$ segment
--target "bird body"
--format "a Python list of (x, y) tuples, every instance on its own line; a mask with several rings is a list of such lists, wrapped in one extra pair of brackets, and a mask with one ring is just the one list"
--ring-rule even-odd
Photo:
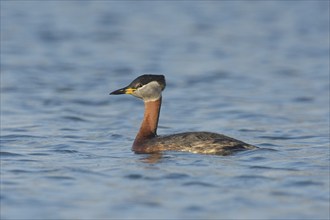
[(195, 153), (206, 154), (225, 155), (229, 155), (239, 151), (251, 149), (255, 149), (256, 147), (237, 140), (221, 134), (208, 132), (184, 132), (170, 135), (158, 136), (145, 140), (142, 144), (133, 144), (133, 150), (137, 153), (154, 153), (164, 151), (175, 151)]

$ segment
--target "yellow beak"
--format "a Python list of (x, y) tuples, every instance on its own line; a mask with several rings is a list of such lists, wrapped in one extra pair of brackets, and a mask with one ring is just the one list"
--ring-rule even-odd
[(132, 88), (126, 88), (125, 90), (125, 94), (133, 94), (136, 89)]
[(114, 91), (110, 93), (110, 95), (114, 95), (127, 94), (133, 94), (136, 90), (135, 88), (125, 87), (126, 88), (119, 89)]

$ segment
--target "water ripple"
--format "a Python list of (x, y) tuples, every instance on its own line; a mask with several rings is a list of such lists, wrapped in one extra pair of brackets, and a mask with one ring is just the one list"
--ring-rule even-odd
[(140, 174), (129, 174), (124, 177), (132, 180), (135, 180), (144, 178), (144, 176)]
[(79, 153), (79, 151), (73, 150), (67, 150), (57, 149), (52, 151), (59, 153), (68, 154)]
[(199, 181), (190, 181), (182, 184), (184, 185), (182, 186), (194, 186), (209, 187), (218, 187), (215, 185), (210, 183)]
[(188, 178), (189, 176), (189, 175), (181, 173), (171, 173), (169, 174), (164, 176), (165, 179), (181, 179)]
[(62, 116), (62, 118), (68, 120), (76, 122), (87, 122), (89, 121), (85, 119), (77, 116)]
[(75, 180), (75, 178), (74, 177), (66, 176), (47, 176), (45, 177), (49, 179), (60, 180)]
[(0, 157), (21, 157), (25, 155), (14, 153), (8, 152), (0, 151)]
[(297, 169), (287, 167), (283, 168), (274, 167), (262, 166), (250, 166), (251, 169), (255, 169), (270, 170), (277, 170), (292, 171), (300, 171)]
[(25, 139), (43, 139), (47, 138), (43, 136), (32, 135), (28, 135), (14, 134), (10, 134), (12, 135), (7, 135), (1, 136), (1, 141), (6, 140), (10, 140)]
[(30, 174), (37, 173), (49, 173), (56, 172), (60, 169), (46, 169), (42, 170), (42, 169), (35, 170), (19, 169), (13, 169), (8, 171), (15, 174), (28, 173), (32, 173)]
[(320, 186), (325, 185), (321, 182), (319, 182), (311, 180), (305, 180), (297, 181), (293, 180), (293, 181), (288, 182), (284, 184), (285, 186), (292, 187), (297, 187), (314, 186)]
[(257, 180), (255, 179), (264, 180), (274, 180), (274, 178), (266, 177), (267, 176), (255, 175), (242, 175), (235, 177), (236, 178), (244, 180)]
[(307, 139), (316, 138), (317, 136), (306, 135), (304, 136), (259, 136), (259, 138), (262, 138), (272, 140), (287, 140), (302, 139)]

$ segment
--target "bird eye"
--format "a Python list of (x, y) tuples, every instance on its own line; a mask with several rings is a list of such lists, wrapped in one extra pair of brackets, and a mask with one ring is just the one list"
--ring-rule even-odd
[(136, 88), (139, 88), (143, 86), (141, 85), (143, 84), (139, 83), (137, 85), (136, 83)]

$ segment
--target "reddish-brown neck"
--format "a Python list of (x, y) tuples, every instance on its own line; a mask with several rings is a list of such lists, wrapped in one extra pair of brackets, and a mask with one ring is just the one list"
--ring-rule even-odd
[(156, 135), (160, 110), (161, 106), (161, 96), (158, 100), (145, 102), (145, 108), (144, 117), (139, 131), (135, 139), (133, 146), (136, 146), (142, 144), (144, 140), (155, 137)]

